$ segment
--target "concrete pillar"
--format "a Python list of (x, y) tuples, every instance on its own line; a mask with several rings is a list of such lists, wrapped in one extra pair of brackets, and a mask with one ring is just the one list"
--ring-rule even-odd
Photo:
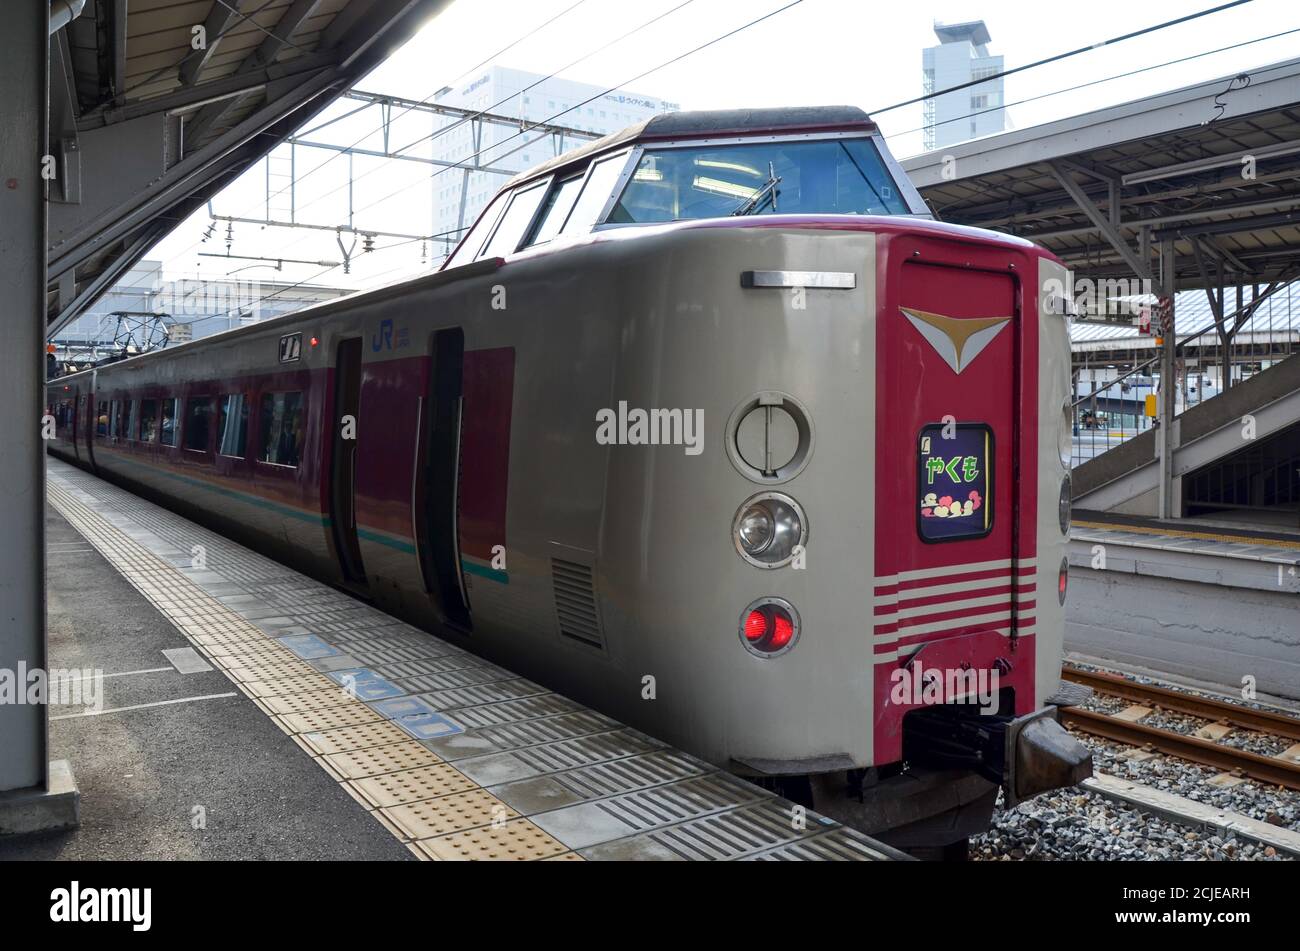
[(48, 91), (49, 3), (37, 0), (6, 5), (4, 29), (0, 29), (0, 226), (0, 313), (5, 337), (0, 370), (0, 482), (4, 495), (0, 510), (0, 677), (8, 676), (12, 691), (0, 705), (0, 834), (64, 827), (76, 822), (76, 795), (66, 763), (51, 772), (47, 746), (47, 706), (27, 703), (27, 678), (19, 673), (46, 669), (44, 516), (45, 499), (45, 458), (40, 426), (44, 408), (46, 305), (46, 212), (42, 160), (48, 149)]

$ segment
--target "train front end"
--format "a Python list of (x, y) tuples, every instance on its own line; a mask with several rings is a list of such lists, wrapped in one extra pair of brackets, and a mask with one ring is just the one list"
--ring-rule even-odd
[[(1050, 254), (1024, 240), (933, 222), (878, 138), (811, 138), (839, 150), (833, 159), (807, 143), (738, 141), (646, 146), (609, 218), (651, 227), (629, 241), (613, 227), (599, 240), (622, 325), (608, 420), (625, 439), (640, 418), (655, 438), (657, 420), (696, 419), (701, 446), (616, 452), (608, 469), (601, 558), (621, 624), (638, 632), (624, 644), (634, 667), (690, 692), (691, 717), (666, 724), (669, 737), (819, 810), (911, 848), (945, 845), (986, 828), (999, 785), (1008, 803), (1076, 782), (1092, 771), (1088, 753), (1056, 724), (1052, 699), (1060, 684), (1068, 522), (1069, 274)], [(730, 188), (736, 213), (681, 220), (693, 197), (703, 210), (716, 208)], [(856, 187), (873, 214), (842, 214)]]
[[(904, 848), (945, 847), (987, 827), (999, 787), (1011, 803), (1091, 774), (1089, 754), (1055, 723), (1053, 699), (1060, 682), (1068, 520), (1069, 275), (1055, 258), (1026, 240), (935, 222), (864, 113), (838, 108), (668, 115), (520, 177), (497, 203), (508, 210), (456, 253), (462, 261), (511, 249), (501, 271), (476, 279), (508, 290), (511, 300), (547, 302), (508, 326), (521, 347), (516, 399), (530, 423), (517, 429), (511, 459), (542, 460), (564, 446), (565, 474), (529, 461), (511, 484), (548, 487), (526, 514), (538, 546), (539, 586), (549, 559), (563, 644), (558, 654), (539, 643), (536, 670), (626, 722)], [(531, 194), (534, 222), (498, 241), (515, 205)], [(576, 595), (594, 589), (597, 607), (566, 633)], [(521, 627), (508, 640), (516, 655), (530, 640)]]

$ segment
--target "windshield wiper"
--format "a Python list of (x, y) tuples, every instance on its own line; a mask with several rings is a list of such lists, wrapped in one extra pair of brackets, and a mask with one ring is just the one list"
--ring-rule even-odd
[(783, 179), (775, 174), (773, 162), (769, 162), (769, 177), (766, 183), (732, 212), (732, 216), (743, 216), (751, 214), (760, 209), (770, 196), (773, 212), (777, 212), (777, 188)]

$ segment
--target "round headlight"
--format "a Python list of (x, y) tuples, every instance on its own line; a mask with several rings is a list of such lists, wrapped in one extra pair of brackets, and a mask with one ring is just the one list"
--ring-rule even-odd
[(763, 506), (750, 506), (744, 510), (737, 527), (737, 537), (744, 552), (755, 556), (766, 550), (775, 537), (776, 527), (770, 511)]
[(1070, 529), (1072, 499), (1071, 494), (1071, 478), (1067, 474), (1062, 483), (1058, 504), (1058, 516), (1060, 529), (1063, 534), (1068, 534)]
[(777, 568), (788, 564), (794, 556), (794, 548), (805, 543), (807, 535), (807, 523), (802, 508), (790, 497), (780, 493), (761, 493), (750, 498), (739, 508), (733, 521), (733, 534), (737, 552), (748, 562), (762, 568)]

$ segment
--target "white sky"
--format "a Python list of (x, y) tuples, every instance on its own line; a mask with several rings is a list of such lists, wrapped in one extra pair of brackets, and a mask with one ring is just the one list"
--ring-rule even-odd
[[(1213, 0), (1096, 0), (1070, 5), (1030, 0), (934, 0), (904, 4), (853, 0), (806, 0), (752, 28), (632, 82), (632, 78), (788, 2), (784, 0), (694, 0), (661, 21), (561, 73), (565, 78), (644, 93), (679, 102), (684, 109), (841, 104), (857, 105), (873, 114), (898, 158), (921, 152), (921, 105), (878, 111), (921, 94), (921, 49), (936, 44), (932, 23), (984, 19), (991, 35), (990, 52), (1004, 56), (1006, 69), (1217, 5)], [(478, 64), (566, 8), (576, 0), (458, 0), (356, 87), (418, 100), (470, 76)], [(1255, 0), (1240, 7), (1009, 77), (1004, 82), (1007, 103), (1300, 27), (1300, 6), (1293, 0)], [(1018, 129), (1300, 55), (1300, 32), (1009, 108), (1011, 121)], [(549, 75), (684, 0), (583, 0), (576, 8), (500, 56), (498, 64)], [(353, 184), (356, 227), (415, 234), (429, 232), (428, 167), (416, 163), (357, 160)], [(147, 255), (163, 261), (166, 275), (220, 278), (250, 262), (199, 257), (196, 252), (225, 252), (224, 224), (207, 244), (198, 244), (209, 219), (200, 211)], [(285, 256), (315, 261), (341, 261), (333, 232), (277, 229), (235, 224), (233, 254)], [(303, 179), (305, 151), (299, 150), (299, 220), (335, 225), (345, 213), (347, 160), (337, 157)], [(425, 271), (418, 242), (365, 255), (346, 276), (340, 266), (313, 282), (353, 288), (383, 283)], [(265, 214), (265, 165), (260, 162), (214, 201), (217, 213), (260, 218)], [(265, 266), (244, 269), (234, 276), (249, 280), (308, 280), (323, 267), (286, 264), (280, 274)], [(350, 145), (379, 126), (378, 110), (368, 110), (364, 123), (340, 123), (327, 134), (330, 142)], [(428, 129), (429, 118), (410, 116), (407, 135), (394, 136), (401, 143)], [(402, 186), (423, 180), (425, 193), (418, 202)], [(313, 161), (323, 163), (335, 153), (317, 152)], [(378, 147), (374, 135), (362, 145)]]

